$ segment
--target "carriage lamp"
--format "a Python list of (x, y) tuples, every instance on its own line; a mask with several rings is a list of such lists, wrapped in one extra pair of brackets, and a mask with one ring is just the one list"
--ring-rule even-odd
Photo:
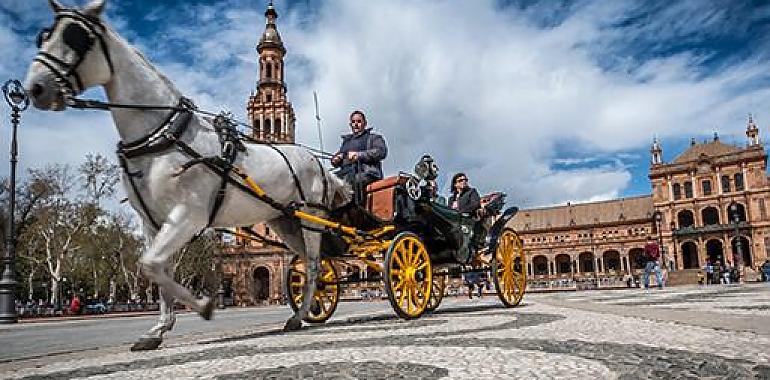
[(6, 243), (6, 253), (3, 259), (3, 270), (0, 282), (0, 323), (16, 323), (18, 319), (15, 294), (17, 283), (15, 279), (14, 269), (15, 251), (16, 245), (14, 216), (15, 212), (16, 167), (17, 159), (17, 129), (22, 111), (26, 110), (29, 105), (29, 99), (20, 81), (16, 80), (9, 80), (1, 87), (7, 103), (11, 108), (12, 135), (10, 153), (10, 178), (8, 224)]

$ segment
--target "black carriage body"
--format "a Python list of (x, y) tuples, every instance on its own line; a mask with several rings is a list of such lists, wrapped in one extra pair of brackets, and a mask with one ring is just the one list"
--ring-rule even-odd
[[(437, 265), (453, 264), (466, 265), (472, 261), (474, 254), (477, 250), (489, 245), (490, 249), (494, 250), (499, 236), (508, 220), (514, 216), (518, 208), (508, 208), (487, 232), (476, 219), (429, 199), (425, 191), (417, 200), (411, 197), (407, 188), (408, 176), (400, 175), (380, 181), (383, 184), (368, 187), (366, 208), (353, 203), (332, 212), (331, 219), (364, 231), (372, 230), (387, 224), (395, 225), (395, 230), (383, 238), (390, 239), (403, 232), (413, 232), (423, 240), (432, 262)], [(349, 247), (335, 231), (325, 231), (322, 237), (322, 257), (338, 257), (345, 254)], [(504, 195), (493, 209), (495, 213), (502, 209)]]

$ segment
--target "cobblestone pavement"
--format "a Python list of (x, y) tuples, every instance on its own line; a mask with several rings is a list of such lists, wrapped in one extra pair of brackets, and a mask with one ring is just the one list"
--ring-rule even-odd
[(770, 288), (760, 284), (747, 285), (673, 288), (646, 292), (640, 289), (527, 295), (522, 306), (511, 309), (502, 308), (495, 296), (478, 299), (447, 299), (435, 313), (413, 321), (403, 321), (394, 317), (392, 312), (331, 321), (324, 325), (309, 327), (295, 333), (282, 333), (278, 328), (246, 330), (226, 336), (210, 336), (169, 344), (154, 352), (133, 353), (122, 347), (48, 358), (44, 361), (7, 363), (0, 367), (0, 377), (19, 379), (163, 379), (167, 378), (252, 379), (397, 379), (546, 378), (626, 379), (666, 378), (770, 379), (770, 334), (760, 326), (768, 324)]

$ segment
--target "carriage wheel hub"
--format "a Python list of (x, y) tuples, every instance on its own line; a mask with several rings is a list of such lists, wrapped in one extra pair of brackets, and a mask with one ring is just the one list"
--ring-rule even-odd
[(416, 269), (413, 267), (407, 267), (405, 271), (405, 279), (410, 282), (414, 282), (415, 280)]

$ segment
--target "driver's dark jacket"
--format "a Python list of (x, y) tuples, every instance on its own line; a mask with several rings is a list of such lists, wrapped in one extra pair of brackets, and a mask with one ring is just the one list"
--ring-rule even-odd
[(345, 157), (342, 162), (333, 166), (342, 168), (343, 172), (354, 172), (355, 162), (349, 161), (346, 157), (348, 152), (358, 152), (358, 161), (361, 165), (360, 171), (371, 178), (382, 179), (383, 175), (381, 161), (387, 157), (387, 147), (384, 138), (380, 135), (371, 132), (371, 128), (367, 128), (357, 135), (352, 134), (342, 135), (343, 142), (338, 152), (343, 153)]
[[(471, 187), (467, 187), (459, 194), (458, 205), (457, 210), (462, 213), (467, 214), (471, 214), (480, 208), (480, 197), (476, 189)], [(451, 208), (454, 202), (458, 195), (457, 193), (453, 193), (450, 197), (448, 203)]]

